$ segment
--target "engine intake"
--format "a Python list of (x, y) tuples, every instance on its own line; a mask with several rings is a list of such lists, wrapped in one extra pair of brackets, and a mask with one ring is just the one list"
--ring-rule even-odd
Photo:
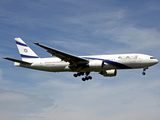
[(111, 70), (102, 71), (99, 73), (105, 77), (113, 77), (117, 75), (117, 70), (113, 69)]

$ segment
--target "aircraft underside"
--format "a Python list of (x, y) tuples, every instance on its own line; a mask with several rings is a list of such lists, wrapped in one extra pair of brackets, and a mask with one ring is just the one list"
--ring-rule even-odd
[(115, 62), (114, 61), (115, 65), (111, 64), (113, 65), (104, 62), (104, 65), (100, 65), (99, 63), (99, 67), (96, 63), (96, 65), (89, 66), (87, 63), (87, 65), (83, 65), (75, 66), (70, 67), (70, 64), (66, 62), (51, 63), (52, 62), (45, 64), (40, 64), (38, 63), (29, 65), (25, 64), (22, 64), (15, 62), (15, 66), (23, 67), (32, 69), (44, 71), (51, 72), (77, 72), (72, 75), (75, 77), (85, 76), (81, 79), (84, 81), (86, 80), (90, 80), (93, 78), (90, 76), (90, 72), (97, 72), (105, 77), (113, 77), (117, 75), (117, 70), (120, 69), (132, 69), (143, 68), (143, 73), (141, 74), (145, 75), (145, 72), (148, 67), (143, 67), (145, 66), (149, 66), (149, 64), (143, 64), (143, 65), (137, 62), (132, 62), (132, 64), (127, 63), (127, 65), (121, 63)]

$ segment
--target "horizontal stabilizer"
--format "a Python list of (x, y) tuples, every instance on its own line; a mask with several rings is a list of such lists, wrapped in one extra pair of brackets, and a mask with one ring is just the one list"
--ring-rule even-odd
[(15, 62), (25, 64), (31, 65), (32, 63), (27, 62), (15, 59), (6, 57), (2, 58), (5, 59)]

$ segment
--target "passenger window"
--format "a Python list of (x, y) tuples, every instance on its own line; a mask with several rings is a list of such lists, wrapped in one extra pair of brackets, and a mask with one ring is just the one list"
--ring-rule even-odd
[(130, 59), (130, 57), (128, 56), (125, 58)]
[(119, 55), (118, 59), (122, 59), (121, 55), (120, 57)]

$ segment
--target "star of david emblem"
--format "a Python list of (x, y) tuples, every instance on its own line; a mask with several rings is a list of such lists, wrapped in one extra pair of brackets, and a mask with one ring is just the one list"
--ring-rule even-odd
[(28, 52), (28, 50), (26, 49), (24, 49), (24, 52)]

